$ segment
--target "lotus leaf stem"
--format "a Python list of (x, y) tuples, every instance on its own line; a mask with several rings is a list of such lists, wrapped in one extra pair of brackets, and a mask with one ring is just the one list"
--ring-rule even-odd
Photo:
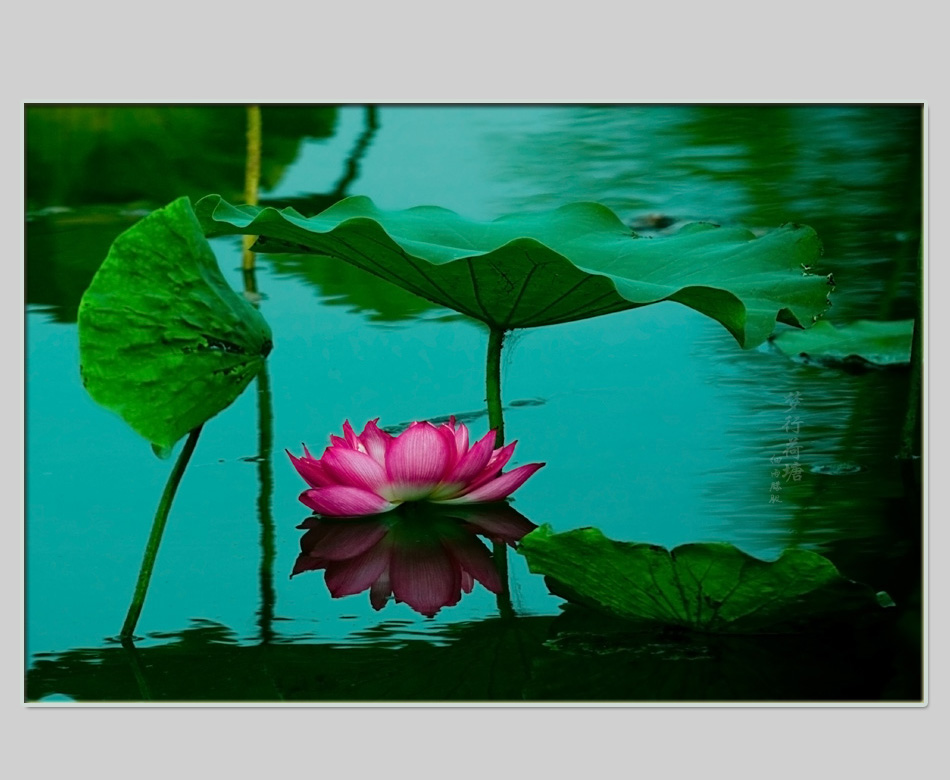
[(202, 426), (200, 425), (189, 433), (187, 440), (170, 474), (156, 512), (130, 606), (119, 637), (126, 640), (132, 637), (142, 610), (163, 533), (176, 492), (196, 445)]
[(497, 328), (492, 328), (489, 334), (486, 370), (486, 380), (489, 427), (496, 431), (495, 447), (501, 447), (504, 443), (504, 425), (501, 394), (501, 357), (505, 331)]
[[(247, 110), (247, 146), (245, 176), (245, 203), (249, 205), (258, 205), (261, 164), (262, 129), (261, 110), (259, 105), (248, 105)], [(255, 240), (256, 236), (244, 235), (243, 240), (242, 267), (245, 273), (253, 270), (255, 265), (255, 253), (250, 250)]]

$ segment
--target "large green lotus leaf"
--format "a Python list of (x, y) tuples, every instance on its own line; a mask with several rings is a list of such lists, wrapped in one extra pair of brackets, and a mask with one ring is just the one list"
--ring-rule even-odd
[(831, 278), (809, 273), (821, 251), (817, 234), (808, 227), (789, 225), (758, 238), (748, 231), (694, 222), (673, 235), (649, 239), (636, 236), (608, 208), (592, 203), (571, 204), (552, 211), (506, 216), (489, 223), (472, 222), (449, 210), (427, 206), (400, 211), (381, 211), (366, 197), (349, 197), (310, 219), (293, 210), (231, 205), (215, 194), (200, 200), (195, 208), (206, 235), (247, 234), (260, 236), (256, 249), (267, 252), (317, 253), (344, 260), (431, 301), (503, 329), (525, 328), (572, 321), (669, 300), (682, 303), (721, 322), (745, 348), (758, 345), (772, 332), (776, 318), (791, 325), (808, 326), (825, 311)]
[(807, 332), (787, 331), (774, 337), (773, 342), (778, 349), (790, 357), (801, 357), (808, 361), (830, 366), (868, 365), (887, 367), (910, 364), (914, 320), (892, 321), (888, 322), (860, 320), (838, 327), (826, 321), (818, 323)]
[(181, 198), (145, 217), (116, 238), (106, 258), (80, 302), (78, 321), (81, 373), (85, 387), (95, 401), (121, 415), (134, 430), (160, 447), (169, 447), (181, 437), (231, 404), (259, 371), (271, 347), (271, 330), (259, 312), (230, 289), (200, 228), (188, 198)]
[(649, 544), (612, 541), (593, 527), (555, 534), (547, 524), (522, 538), (518, 551), (526, 557), (531, 572), (545, 575), (553, 592), (578, 604), (600, 609), (632, 621), (673, 626), (708, 632), (756, 633), (797, 628), (812, 621), (881, 607), (879, 597), (868, 587), (843, 578), (831, 562), (815, 552), (789, 548), (774, 562), (759, 560), (726, 543), (685, 544), (670, 550)]

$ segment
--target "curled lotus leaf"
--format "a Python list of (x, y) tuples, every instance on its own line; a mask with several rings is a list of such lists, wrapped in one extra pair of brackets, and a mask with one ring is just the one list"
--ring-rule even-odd
[(672, 235), (649, 238), (636, 236), (610, 209), (595, 203), (574, 203), (549, 211), (505, 216), (490, 222), (474, 222), (441, 207), (422, 206), (400, 211), (381, 211), (368, 197), (350, 197), (309, 218), (293, 210), (231, 205), (216, 194), (199, 200), (195, 211), (207, 236), (243, 234), (259, 236), (255, 249), (270, 253), (318, 254), (347, 262), (426, 299), (503, 330), (534, 327), (573, 321), (666, 301), (677, 301), (721, 322), (744, 348), (758, 345), (770, 335), (777, 320), (798, 327), (809, 327), (826, 310), (833, 279), (810, 273), (822, 251), (816, 232), (807, 226), (786, 225), (760, 237), (744, 229), (693, 222)]
[(261, 314), (227, 285), (187, 198), (181, 198), (145, 217), (116, 238), (105, 260), (81, 300), (78, 318), (81, 375), (85, 388), (96, 402), (118, 413), (134, 430), (162, 450), (230, 405), (257, 374), (271, 348), (271, 331)]
[(879, 610), (887, 601), (886, 594), (876, 594), (869, 587), (844, 578), (827, 557), (804, 549), (787, 549), (774, 561), (760, 560), (727, 543), (698, 543), (681, 545), (671, 550), (655, 545), (612, 541), (596, 528), (584, 528), (557, 534), (547, 524), (525, 536), (518, 547), (533, 573), (544, 574), (552, 592), (574, 603), (645, 625), (670, 626), (712, 633), (751, 633), (796, 630), (816, 621)]

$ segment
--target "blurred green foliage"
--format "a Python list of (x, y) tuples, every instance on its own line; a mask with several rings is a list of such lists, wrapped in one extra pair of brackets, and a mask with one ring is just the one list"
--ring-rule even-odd
[[(28, 211), (49, 207), (113, 204), (163, 205), (185, 194), (194, 199), (210, 192), (230, 192), (235, 197), (243, 194), (246, 146), (246, 107), (239, 105), (207, 106), (99, 105), (34, 105), (26, 108), (26, 191)], [(264, 190), (275, 186), (288, 166), (295, 160), (302, 140), (307, 137), (324, 138), (334, 134), (337, 109), (324, 106), (262, 106), (263, 135), (261, 185)]]

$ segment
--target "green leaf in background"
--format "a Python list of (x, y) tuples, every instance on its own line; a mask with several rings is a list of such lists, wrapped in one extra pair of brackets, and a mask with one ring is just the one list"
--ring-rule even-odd
[(366, 197), (350, 197), (309, 219), (292, 210), (231, 205), (215, 194), (199, 200), (195, 210), (206, 235), (245, 234), (261, 236), (255, 248), (263, 252), (315, 253), (343, 260), (431, 301), (473, 317), (498, 330), (534, 327), (578, 320), (669, 300), (682, 303), (721, 322), (745, 348), (762, 343), (773, 330), (776, 319), (802, 328), (811, 324), (827, 309), (831, 278), (808, 273), (821, 253), (820, 242), (811, 228), (789, 225), (758, 238), (746, 230), (694, 222), (673, 235), (648, 239), (635, 236), (608, 208), (592, 203), (575, 203), (552, 211), (502, 217), (490, 223), (471, 222), (448, 210), (429, 206), (389, 212), (380, 210)]
[[(51, 207), (139, 203), (154, 207), (183, 195), (195, 198), (210, 191), (229, 192), (239, 198), (243, 192), (246, 160), (246, 107), (241, 105), (57, 104), (26, 105), (26, 197), (28, 211)], [(263, 105), (262, 110), (264, 133), (261, 154), (261, 186), (265, 191), (276, 186), (296, 158), (305, 138), (329, 138), (335, 133), (338, 119), (335, 106)]]
[(81, 373), (84, 385), (94, 400), (119, 414), (136, 431), (160, 448), (167, 447), (232, 403), (260, 369), (271, 348), (271, 330), (259, 312), (231, 290), (220, 271), (209, 244), (203, 236), (188, 199), (183, 197), (152, 213), (118, 236), (82, 299), (78, 319)]
[[(196, 199), (212, 190), (243, 198), (247, 149), (247, 107), (240, 105), (49, 105), (25, 106), (26, 203), (26, 302), (40, 306), (59, 322), (76, 322), (78, 302), (118, 234), (150, 211), (184, 195)], [(276, 189), (308, 138), (329, 138), (337, 131), (338, 111), (334, 106), (262, 105), (261, 189), (265, 192)], [(323, 196), (323, 207), (343, 197), (355, 173), (353, 165), (345, 165), (335, 190)]]
[(27, 302), (30, 306), (39, 307), (56, 322), (73, 323), (77, 321), (79, 303), (84, 292), (107, 255), (113, 241), (124, 230), (129, 228), (147, 212), (90, 209), (81, 213), (74, 211), (55, 212), (44, 216), (28, 216), (25, 225), (26, 265), (25, 269)]
[(532, 572), (545, 575), (552, 592), (570, 601), (601, 610), (632, 621), (678, 627), (707, 632), (750, 633), (788, 629), (818, 619), (881, 608), (879, 597), (868, 587), (843, 578), (831, 562), (815, 552), (789, 548), (774, 562), (759, 560), (726, 543), (685, 544), (670, 550), (649, 544), (616, 542), (606, 537), (596, 528), (585, 528), (557, 534), (546, 524), (524, 537), (517, 550), (524, 555)]
[(868, 365), (883, 367), (901, 366), (910, 364), (914, 320), (907, 320), (886, 322), (865, 320), (860, 320), (837, 327), (826, 321), (818, 323), (807, 332), (789, 331), (776, 335), (773, 339), (774, 345), (782, 352), (790, 357), (800, 357), (807, 361), (829, 366)]

